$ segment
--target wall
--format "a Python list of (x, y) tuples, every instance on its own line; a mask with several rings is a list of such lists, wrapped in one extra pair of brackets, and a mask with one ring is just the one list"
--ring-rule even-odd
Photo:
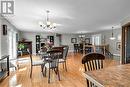
[[(1, 50), (0, 48), (1, 52), (1, 56), (5, 55), (9, 55), (9, 32), (14, 32), (14, 33), (18, 32), (18, 31), (15, 26), (14, 26), (8, 21), (3, 17), (1, 15), (0, 20), (1, 24), (0, 28), (1, 32), (1, 45), (0, 43), (1, 47)], [(2, 26), (3, 24), (7, 25), (7, 35), (3, 35), (2, 31), (3, 32), (2, 30)], [(1, 57), (0, 56), (0, 58), (1, 58)]]
[(121, 21), (121, 24), (122, 26), (128, 23), (129, 21), (130, 23), (130, 16), (127, 17)]
[[(113, 54), (118, 55), (116, 54), (120, 54), (120, 52), (121, 51), (117, 50), (116, 46), (117, 42), (121, 42), (121, 29), (114, 29), (113, 32), (114, 36), (116, 39), (115, 40), (111, 40), (109, 39), (112, 35), (111, 36), (112, 30), (107, 30), (98, 32), (90, 33), (92, 35), (97, 34), (101, 34), (102, 38), (102, 42), (101, 40), (102, 44), (110, 44), (109, 45), (109, 51)], [(105, 42), (106, 43), (104, 43), (104, 42)]]
[[(47, 36), (52, 35), (54, 36), (54, 46), (59, 46), (60, 41), (59, 43), (59, 37), (56, 36), (56, 34), (48, 33), (49, 34), (40, 33), (26, 32), (20, 32), (20, 38), (24, 38), (28, 41), (32, 41), (32, 49), (33, 47), (32, 52), (34, 55), (36, 52), (36, 41), (35, 36), (38, 35), (39, 35), (43, 38), (47, 38)], [(69, 45), (69, 51), (73, 51), (73, 43), (71, 43), (71, 38), (77, 38), (78, 41), (78, 35), (74, 34), (62, 34), (61, 39), (61, 44), (64, 45)]]
[[(97, 34), (101, 34), (102, 38), (102, 44), (109, 44), (109, 51), (113, 54), (120, 54), (120, 52), (121, 51), (117, 50), (116, 45), (117, 42), (121, 42), (121, 38), (119, 40), (118, 38), (121, 37), (121, 33), (121, 29), (115, 29), (113, 30), (114, 36), (115, 37), (117, 38), (115, 40), (112, 40), (108, 39), (111, 37), (112, 30), (108, 30), (97, 32), (85, 34), (86, 36), (85, 38), (91, 38), (93, 36), (91, 35)], [(59, 38), (55, 35), (57, 34), (51, 34), (53, 33), (48, 34), (38, 33), (25, 32), (21, 32), (20, 34), (20, 38), (24, 38), (28, 40), (28, 41), (32, 41), (32, 49), (33, 47), (32, 51), (34, 55), (36, 52), (36, 43), (35, 36), (37, 35), (41, 35), (42, 38), (47, 38), (48, 35), (54, 35), (55, 39), (53, 40), (55, 41), (54, 44), (55, 46), (59, 46)], [(71, 43), (71, 38), (77, 38), (77, 43), (80, 43), (79, 36), (78, 38), (79, 34), (62, 34), (61, 39), (61, 44), (64, 45), (69, 45), (69, 51), (72, 52), (74, 48), (72, 47), (74, 47), (73, 44), (75, 43)], [(91, 43), (91, 39), (90, 39), (90, 43)]]
[[(2, 33), (1, 29), (2, 31), (1, 27), (0, 28), (0, 59), (1, 57), (1, 31)], [(1, 21), (2, 23), (1, 19), (1, 15), (0, 18), (0, 26), (1, 26)]]
[(56, 47), (57, 45), (58, 47), (57, 43), (57, 39), (55, 34), (49, 33), (48, 34), (44, 33), (40, 33), (28, 32), (20, 32), (20, 39), (25, 38), (27, 42), (28, 41), (32, 41), (32, 53), (35, 54), (36, 54), (36, 35), (40, 35), (41, 38), (47, 38), (47, 36), (51, 35), (55, 37), (54, 39), (55, 43), (54, 41)]
[(69, 47), (69, 51), (72, 52), (74, 48), (73, 44), (75, 43), (71, 43), (71, 38), (77, 38), (77, 43), (79, 43), (78, 36), (79, 35), (73, 34), (62, 34), (62, 38), (61, 41), (62, 39), (61, 44), (64, 45), (68, 45)]

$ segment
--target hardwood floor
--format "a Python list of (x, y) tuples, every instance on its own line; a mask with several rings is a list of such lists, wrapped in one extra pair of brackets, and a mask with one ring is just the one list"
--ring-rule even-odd
[[(48, 84), (48, 74), (47, 77), (43, 77), (41, 70), (41, 68), (39, 67), (34, 67), (32, 75), (32, 78), (30, 78), (30, 64), (29, 62), (27, 63), (22, 64), (18, 70), (10, 72), (10, 76), (9, 76), (2, 81), (0, 83), (0, 87), (86, 87), (86, 81), (84, 77), (82, 76), (82, 72), (84, 72), (84, 69), (82, 63), (81, 65), (81, 60), (83, 55), (78, 53), (75, 54), (71, 53), (68, 56), (67, 63), (67, 67), (68, 71), (66, 73), (65, 68), (64, 70), (61, 64), (60, 67), (60, 71), (61, 81), (58, 81), (58, 77), (56, 76), (54, 72), (51, 72), (51, 82), (52, 83)], [(120, 64), (119, 61), (117, 61), (110, 59), (106, 59), (104, 63), (104, 66), (107, 67)], [(37, 56), (33, 56), (33, 58), (37, 59), (39, 57)]]

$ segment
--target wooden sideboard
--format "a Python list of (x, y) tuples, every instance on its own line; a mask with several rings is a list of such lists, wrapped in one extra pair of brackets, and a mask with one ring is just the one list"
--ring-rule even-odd
[[(22, 54), (25, 55), (23, 54), (28, 54), (27, 49), (28, 48), (29, 49), (31, 54), (32, 54), (32, 41), (18, 41), (18, 45), (19, 44), (21, 43), (25, 45), (25, 49), (22, 50)], [(19, 51), (19, 50), (18, 49), (18, 51)]]

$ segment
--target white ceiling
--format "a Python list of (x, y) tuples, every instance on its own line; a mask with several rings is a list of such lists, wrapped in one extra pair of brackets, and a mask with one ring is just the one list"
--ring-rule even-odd
[(120, 22), (129, 15), (130, 15), (130, 0), (15, 0), (15, 7), (14, 16), (7, 17), (8, 20), (20, 30), (22, 31), (35, 32), (46, 32), (46, 28), (44, 31), (39, 25), (39, 21), (44, 20), (46, 16), (46, 10), (50, 10), (51, 14), (50, 12), (51, 20), (54, 22), (60, 24), (55, 30), (50, 30), (49, 32), (68, 33), (78, 33), (91, 32), (103, 30), (107, 29), (111, 29), (112, 26), (116, 26), (120, 27)]

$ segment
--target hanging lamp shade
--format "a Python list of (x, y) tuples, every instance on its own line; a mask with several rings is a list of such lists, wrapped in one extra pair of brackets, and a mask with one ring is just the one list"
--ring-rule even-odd
[(113, 30), (114, 27), (112, 27), (112, 36), (108, 39), (113, 40), (117, 39), (114, 37)]

